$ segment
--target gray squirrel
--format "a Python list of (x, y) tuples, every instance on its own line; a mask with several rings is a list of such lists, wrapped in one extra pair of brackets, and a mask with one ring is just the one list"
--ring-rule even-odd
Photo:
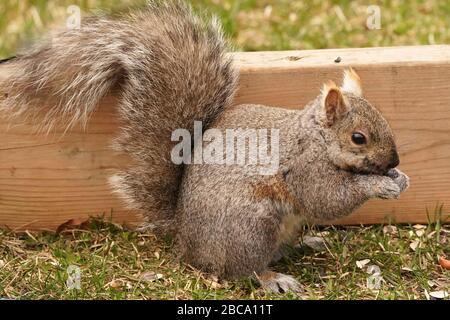
[[(268, 265), (279, 256), (283, 245), (292, 241), (302, 223), (327, 221), (347, 215), (371, 198), (395, 199), (408, 187), (409, 178), (397, 168), (399, 160), (392, 130), (386, 120), (362, 95), (360, 79), (353, 69), (345, 70), (341, 87), (329, 80), (315, 99), (302, 110), (290, 110), (259, 105), (231, 106), (238, 83), (238, 74), (217, 20), (206, 20), (193, 13), (191, 8), (181, 1), (170, 1), (163, 3), (150, 3), (146, 9), (119, 19), (92, 17), (85, 19), (80, 28), (60, 32), (50, 41), (41, 43), (6, 63), (13, 71), (0, 85), (0, 112), (7, 117), (29, 117), (48, 130), (57, 122), (65, 124), (68, 129), (77, 123), (86, 123), (101, 99), (113, 90), (119, 93), (118, 109), (122, 129), (112, 145), (117, 151), (129, 154), (134, 159), (130, 167), (117, 172), (110, 180), (112, 187), (128, 206), (143, 213), (150, 224), (165, 232), (174, 232), (176, 253), (184, 262), (225, 279), (235, 279), (245, 276), (255, 276), (263, 288), (277, 292), (301, 290), (301, 285), (293, 277), (270, 271)], [(194, 135), (194, 121), (201, 121), (204, 130), (213, 128), (225, 136), (227, 130), (277, 129), (277, 135), (269, 134), (271, 143), (275, 141), (279, 156), (277, 169), (270, 174), (258, 174), (259, 164), (246, 165), (208, 164), (178, 164), (171, 160), (175, 142), (172, 138), (173, 131), (183, 128)], [(237, 154), (250, 151), (246, 148), (237, 150)]]

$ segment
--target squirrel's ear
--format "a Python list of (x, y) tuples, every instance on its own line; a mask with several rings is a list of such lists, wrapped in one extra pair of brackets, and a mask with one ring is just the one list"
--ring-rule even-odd
[(361, 80), (359, 76), (355, 71), (354, 69), (350, 68), (345, 70), (344, 69), (343, 78), (343, 82), (341, 88), (342, 92), (347, 92), (359, 97), (363, 96), (362, 95), (362, 91)]
[(325, 123), (327, 126), (331, 126), (347, 112), (347, 108), (344, 96), (343, 96), (341, 91), (334, 82), (330, 81), (325, 84), (322, 91), (323, 101), (322, 103), (325, 115)]

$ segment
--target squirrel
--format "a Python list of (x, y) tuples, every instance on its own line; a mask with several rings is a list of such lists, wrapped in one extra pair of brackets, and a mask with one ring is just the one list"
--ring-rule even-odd
[[(329, 221), (349, 214), (368, 200), (374, 198), (395, 199), (409, 186), (409, 178), (397, 168), (399, 159), (393, 132), (382, 114), (364, 98), (360, 78), (353, 69), (345, 70), (341, 87), (331, 81), (326, 82), (316, 98), (300, 110), (291, 110), (260, 105), (231, 105), (237, 88), (239, 75), (217, 19), (204, 19), (181, 0), (151, 2), (145, 10), (119, 18), (91, 17), (84, 20), (79, 28), (60, 32), (50, 41), (41, 43), (7, 62), (13, 71), (0, 85), (0, 90), (6, 93), (0, 102), (0, 112), (8, 117), (27, 116), (49, 130), (57, 121), (70, 128), (77, 123), (85, 124), (101, 99), (113, 90), (119, 93), (118, 110), (121, 123), (120, 133), (113, 143), (114, 149), (132, 156), (133, 164), (109, 178), (111, 185), (128, 206), (145, 214), (149, 222), (163, 230), (173, 230), (175, 237), (174, 250), (183, 261), (205, 272), (230, 280), (248, 276), (256, 277), (263, 288), (275, 292), (300, 291), (302, 287), (294, 277), (270, 271), (268, 266), (279, 257), (284, 245), (291, 242), (303, 223)], [(278, 167), (271, 174), (258, 174), (259, 165), (192, 163), (173, 163), (171, 156), (175, 143), (172, 138), (173, 131), (182, 128), (194, 135), (195, 120), (202, 123), (204, 136), (209, 128), (225, 134), (228, 130), (277, 129), (269, 134), (271, 150), (279, 153)], [(191, 148), (194, 154), (209, 143)], [(247, 146), (237, 154), (249, 151)]]

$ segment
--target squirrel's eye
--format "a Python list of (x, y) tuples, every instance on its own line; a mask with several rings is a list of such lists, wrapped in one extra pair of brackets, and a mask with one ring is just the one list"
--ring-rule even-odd
[(358, 145), (362, 145), (366, 143), (366, 138), (363, 134), (358, 132), (354, 132), (352, 135), (352, 139), (353, 143), (354, 143)]

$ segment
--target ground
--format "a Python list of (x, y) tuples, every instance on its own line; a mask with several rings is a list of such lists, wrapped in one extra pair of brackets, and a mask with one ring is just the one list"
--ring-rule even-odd
[[(431, 299), (444, 295), (444, 291), (450, 291), (450, 272), (437, 264), (440, 256), (450, 257), (450, 227), (435, 223), (424, 225), (385, 225), (346, 227), (305, 227), (303, 239), (312, 236), (325, 240), (325, 246), (318, 251), (311, 250), (304, 245), (274, 267), (277, 271), (292, 274), (305, 286), (305, 293), (299, 295), (291, 294), (270, 295), (260, 290), (252, 280), (246, 279), (232, 283), (220, 282), (176, 261), (170, 250), (171, 239), (158, 239), (150, 233), (129, 231), (109, 222), (93, 221), (79, 230), (67, 230), (58, 235), (50, 233), (29, 233), (17, 234), (7, 231), (0, 231), (0, 297), (16, 299), (71, 298), (115, 299), (119, 298), (174, 299), (258, 299), (263, 298), (286, 299), (306, 298), (345, 299)], [(219, 15), (224, 23), (225, 30), (238, 50), (274, 50), (448, 43), (450, 39), (449, 27), (450, 3), (445, 1), (379, 1), (381, 29), (370, 30), (367, 26), (367, 4), (359, 1), (314, 1), (198, 0), (193, 2), (196, 8), (204, 8)], [(63, 27), (71, 4), (79, 5), (84, 12), (96, 8), (113, 12), (142, 5), (143, 0), (87, 0), (81, 1), (5, 0), (0, 3), (0, 58), (5, 58), (15, 53), (18, 47), (27, 45), (31, 39), (51, 28)], [(68, 271), (79, 271), (79, 290), (77, 280), (68, 283)], [(445, 207), (438, 207), (435, 211), (443, 218), (447, 218)], [(375, 267), (379, 267), (380, 277), (367, 273)], [(379, 283), (379, 288), (373, 287), (372, 280)]]
[[(80, 230), (67, 230), (58, 235), (47, 233), (35, 234), (27, 233), (19, 235), (0, 231), (0, 295), (5, 298), (22, 299), (126, 299), (298, 299), (426, 299), (450, 290), (450, 270), (443, 269), (438, 263), (438, 257), (450, 255), (450, 229), (438, 224), (405, 226), (385, 225), (387, 226), (305, 228), (304, 240), (312, 236), (324, 239), (324, 246), (315, 251), (303, 244), (302, 250), (292, 248), (292, 253), (274, 266), (274, 270), (293, 275), (305, 286), (305, 292), (298, 295), (292, 293), (278, 294), (266, 294), (250, 279), (227, 283), (205, 275), (186, 265), (177, 262), (172, 253), (170, 239), (157, 239), (150, 233), (127, 231), (116, 225), (99, 221), (94, 221)], [(70, 268), (79, 267), (79, 287), (71, 288), (67, 281)], [(377, 266), (381, 274), (378, 288), (370, 285), (378, 281), (369, 271)]]

